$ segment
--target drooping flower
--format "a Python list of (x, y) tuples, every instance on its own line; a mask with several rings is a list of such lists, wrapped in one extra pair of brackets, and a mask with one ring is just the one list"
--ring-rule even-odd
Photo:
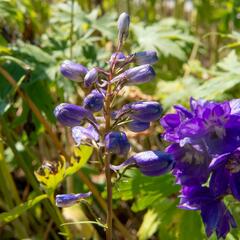
[(150, 122), (145, 122), (134, 120), (133, 120), (127, 124), (127, 128), (133, 132), (140, 132), (144, 131), (150, 127)]
[(151, 81), (155, 76), (156, 75), (154, 70), (151, 65), (147, 64), (131, 68), (122, 73), (111, 80), (112, 83), (119, 82), (119, 81), (123, 82), (128, 85), (133, 85), (145, 83)]
[(96, 121), (94, 117), (90, 111), (80, 106), (72, 104), (67, 103), (63, 103), (59, 105), (54, 109), (54, 114), (57, 119), (61, 124), (65, 126), (72, 127), (80, 125), (82, 120), (89, 120), (94, 122)]
[(84, 99), (83, 103), (83, 107), (91, 111), (92, 112), (96, 112), (100, 111), (103, 107), (104, 103), (104, 98), (103, 94), (98, 91), (99, 90), (93, 89), (90, 94), (87, 95)]
[(77, 145), (79, 145), (83, 143), (88, 142), (93, 140), (94, 141), (98, 141), (99, 139), (99, 135), (95, 128), (94, 128), (90, 123), (88, 127), (76, 126), (72, 128), (72, 136)]
[(126, 135), (124, 132), (116, 131), (111, 131), (106, 135), (104, 140), (105, 144), (106, 150), (112, 153), (119, 155), (127, 155), (130, 149), (130, 144)]
[(126, 39), (128, 36), (129, 29), (130, 19), (129, 15), (126, 13), (124, 12), (119, 16), (118, 21), (118, 38), (120, 43), (123, 40), (121, 39)]
[(173, 167), (175, 162), (172, 155), (164, 152), (158, 151), (145, 151), (143, 152), (137, 153), (121, 164), (117, 166), (113, 165), (111, 165), (111, 169), (116, 171), (117, 170), (121, 169), (128, 166), (135, 166), (139, 168), (139, 169), (144, 175), (149, 176), (157, 176), (162, 175), (172, 170)]
[(70, 60), (66, 60), (61, 64), (60, 71), (62, 74), (64, 76), (69, 79), (74, 81), (81, 82), (83, 81), (84, 77), (87, 73), (88, 69), (82, 65), (71, 61)]
[(156, 51), (151, 50), (147, 50), (149, 51), (139, 52), (135, 53), (130, 56), (132, 56), (132, 60), (138, 65), (151, 64), (153, 64), (158, 61), (158, 59)]
[(97, 82), (98, 78), (98, 72), (96, 68), (92, 68), (91, 70), (87, 72), (84, 78), (84, 86), (88, 88), (89, 87), (91, 87), (93, 83)]
[(160, 104), (158, 102), (152, 101), (137, 101), (139, 102), (135, 102), (124, 105), (122, 108), (113, 114), (113, 116), (116, 120), (119, 116), (126, 115), (130, 117), (131, 119), (142, 122), (149, 122), (157, 120), (160, 118), (162, 112), (162, 108)]
[(210, 237), (214, 231), (216, 233), (218, 238), (225, 238), (231, 227), (234, 228), (237, 226), (235, 221), (233, 217), (225, 205), (220, 196), (215, 193), (211, 188), (196, 185), (196, 186), (187, 187), (183, 187), (182, 192), (180, 196), (180, 202), (179, 207), (183, 209), (190, 210), (200, 210), (202, 219), (204, 223), (207, 236)]
[(90, 197), (92, 193), (90, 192), (86, 193), (70, 194), (64, 194), (56, 195), (56, 206), (59, 207), (63, 207), (61, 208), (68, 207), (69, 207), (77, 203), (82, 199), (85, 198)]

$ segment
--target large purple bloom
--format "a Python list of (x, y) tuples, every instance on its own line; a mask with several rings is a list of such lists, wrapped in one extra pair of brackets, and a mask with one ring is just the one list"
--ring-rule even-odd
[(181, 184), (188, 185), (201, 184), (207, 181), (210, 171), (208, 168), (212, 158), (222, 154), (234, 151), (240, 144), (240, 107), (239, 100), (226, 101), (221, 103), (210, 101), (190, 99), (190, 103), (191, 111), (181, 106), (175, 106), (176, 113), (166, 114), (160, 121), (165, 130), (164, 135), (165, 140), (174, 143), (166, 150), (175, 156), (176, 162), (175, 168), (173, 172), (177, 178), (177, 182)]
[(220, 154), (231, 151), (240, 145), (240, 123), (239, 104), (239, 100), (226, 101), (221, 103), (214, 102), (212, 101), (196, 100), (192, 98), (190, 102), (191, 111), (188, 110), (181, 106), (175, 106), (176, 113), (172, 114), (168, 114), (163, 117), (160, 122), (165, 129), (164, 138), (168, 141), (178, 143), (182, 146), (188, 143), (207, 149), (210, 154)]

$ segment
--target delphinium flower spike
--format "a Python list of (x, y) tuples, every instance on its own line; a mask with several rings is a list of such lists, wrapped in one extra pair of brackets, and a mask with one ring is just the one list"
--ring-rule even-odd
[(225, 196), (231, 194), (236, 200), (240, 201), (240, 113), (240, 99), (236, 99), (229, 101), (220, 102), (208, 101), (201, 99), (197, 100), (190, 98), (190, 110), (179, 105), (175, 106), (176, 113), (167, 114), (159, 121), (165, 130), (163, 137), (172, 144), (165, 150), (174, 156), (176, 163), (173, 169), (173, 174), (175, 175), (177, 183), (182, 186), (182, 193), (180, 196), (180, 207), (185, 209), (194, 210), (200, 210), (203, 222), (204, 222), (207, 236), (210, 237), (215, 231), (218, 239), (225, 238), (229, 231), (236, 226), (236, 222), (224, 203)]

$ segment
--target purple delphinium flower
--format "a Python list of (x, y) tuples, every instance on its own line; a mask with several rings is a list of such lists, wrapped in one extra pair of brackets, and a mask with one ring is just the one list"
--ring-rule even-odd
[(150, 122), (145, 122), (134, 120), (133, 120), (127, 124), (127, 127), (130, 131), (135, 132), (140, 132), (144, 131), (150, 127)]
[(200, 210), (202, 219), (204, 223), (207, 236), (210, 237), (214, 231), (216, 233), (218, 238), (225, 238), (231, 227), (234, 228), (237, 226), (235, 221), (233, 217), (225, 205), (220, 196), (215, 194), (213, 190), (210, 188), (197, 185), (198, 186), (183, 187), (182, 192), (180, 196), (180, 202), (179, 207), (183, 209), (190, 210)]
[(64, 76), (69, 79), (74, 81), (81, 82), (83, 81), (84, 77), (87, 73), (88, 69), (82, 65), (71, 61), (70, 60), (66, 60), (61, 64), (60, 71), (62, 74)]
[(105, 144), (106, 150), (112, 153), (119, 155), (127, 155), (130, 149), (130, 144), (126, 135), (124, 132), (116, 131), (111, 131), (106, 135), (104, 140)]
[(124, 82), (128, 85), (133, 85), (145, 83), (151, 81), (155, 76), (156, 75), (154, 70), (151, 65), (147, 64), (136, 67), (132, 68), (131, 68), (127, 70), (121, 74), (117, 76), (111, 80), (112, 83), (119, 82), (119, 81)]
[(125, 167), (133, 165), (139, 168), (139, 169), (144, 175), (149, 176), (157, 176), (162, 175), (172, 170), (175, 161), (174, 160), (172, 155), (164, 152), (158, 151), (146, 151), (138, 153), (137, 153), (121, 164), (117, 166), (113, 165), (111, 165), (111, 169), (115, 171)]
[(91, 143), (92, 139), (94, 141), (98, 141), (99, 139), (99, 135), (98, 133), (92, 125), (90, 124), (88, 127), (76, 126), (72, 128), (72, 136), (77, 145), (79, 145), (86, 142), (90, 141)]
[(100, 111), (103, 107), (104, 103), (104, 98), (103, 94), (98, 91), (99, 90), (93, 89), (90, 94), (87, 95), (84, 99), (83, 103), (83, 107), (91, 111), (92, 112), (96, 112)]
[(92, 68), (91, 70), (87, 72), (84, 78), (84, 86), (88, 88), (89, 87), (91, 87), (93, 83), (97, 82), (98, 78), (98, 72), (96, 68)]
[(94, 122), (96, 121), (94, 117), (90, 111), (80, 106), (72, 104), (67, 103), (63, 103), (59, 105), (54, 109), (54, 114), (57, 119), (62, 125), (72, 127), (80, 125), (82, 120), (89, 120)]
[[(159, 121), (165, 129), (165, 131), (163, 135), (165, 140), (176, 144), (180, 147), (184, 147), (185, 145), (189, 145), (196, 150), (201, 152), (207, 162), (205, 164), (196, 166), (201, 168), (202, 167), (210, 164), (210, 160), (213, 156), (233, 151), (236, 147), (240, 146), (240, 115), (236, 114), (236, 106), (233, 115), (231, 112), (231, 106), (229, 102), (220, 103), (209, 101), (191, 99), (190, 103), (191, 111), (190, 111), (181, 106), (175, 106), (176, 113), (167, 114)], [(183, 171), (182, 174), (186, 174)]]
[(138, 52), (131, 55), (132, 57), (132, 61), (136, 63), (137, 65), (152, 64), (153, 64), (158, 61), (158, 59), (156, 51), (148, 50), (150, 51)]
[(69, 207), (75, 204), (81, 200), (81, 199), (85, 198), (90, 197), (92, 193), (90, 192), (86, 193), (70, 194), (64, 194), (56, 195), (56, 200), (55, 200), (57, 208), (58, 207), (63, 207), (61, 208), (68, 207)]
[(149, 122), (157, 120), (160, 118), (162, 112), (162, 108), (160, 104), (158, 102), (152, 101), (137, 101), (139, 102), (135, 102), (124, 105), (121, 109), (114, 113), (112, 117), (117, 118), (124, 114), (125, 115), (129, 116), (131, 119), (142, 122)]

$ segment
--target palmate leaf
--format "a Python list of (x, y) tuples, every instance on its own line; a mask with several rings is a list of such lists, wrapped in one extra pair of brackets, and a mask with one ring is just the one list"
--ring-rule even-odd
[(12, 221), (17, 218), (26, 211), (31, 208), (38, 203), (43, 200), (47, 198), (48, 196), (45, 194), (38, 196), (33, 199), (29, 200), (26, 202), (19, 205), (7, 212), (1, 213), (0, 216), (0, 222), (2, 222), (7, 223)]
[(42, 185), (46, 192), (50, 195), (51, 195), (58, 186), (64, 179), (66, 177), (72, 175), (78, 171), (82, 166), (84, 166), (92, 154), (93, 148), (88, 146), (82, 145), (81, 146), (73, 148), (73, 155), (70, 159), (70, 163), (66, 163), (65, 157), (61, 156), (59, 161), (57, 162), (45, 162), (35, 173), (35, 175), (37, 179)]
[(133, 30), (139, 44), (142, 49), (148, 49), (150, 46), (156, 50), (157, 50), (166, 57), (172, 56), (181, 60), (186, 60), (187, 46), (189, 44), (193, 44), (197, 42), (195, 38), (188, 34), (187, 29), (180, 29), (180, 27), (175, 25), (174, 23), (170, 23), (170, 24), (165, 21), (161, 21), (157, 24), (152, 24), (154, 25), (144, 27), (142, 24), (137, 24), (133, 26)]
[[(213, 76), (207, 80), (202, 80), (196, 77), (192, 76), (188, 76), (184, 78), (171, 81), (159, 81), (155, 95), (162, 101), (163, 105), (167, 108), (177, 103), (180, 104), (184, 104), (188, 102), (190, 97), (199, 98), (212, 99), (221, 98), (222, 94), (231, 89), (240, 83), (240, 61), (235, 51), (231, 51), (225, 58), (207, 71)], [(199, 68), (198, 70), (200, 71), (203, 69)], [(204, 69), (205, 73), (208, 72)]]

